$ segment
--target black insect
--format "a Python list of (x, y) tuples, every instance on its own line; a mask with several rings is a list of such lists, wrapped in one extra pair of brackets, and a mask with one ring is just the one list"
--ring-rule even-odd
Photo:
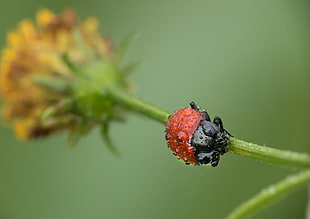
[[(219, 164), (220, 156), (226, 153), (226, 149), (227, 145), (229, 139), (228, 139), (227, 135), (233, 137), (228, 131), (224, 129), (222, 121), (220, 117), (215, 116), (212, 123), (207, 112), (203, 110), (200, 112), (204, 115), (204, 120), (201, 120), (199, 125), (194, 133), (193, 137), (192, 137), (190, 142), (194, 150), (196, 161), (201, 165), (205, 165), (210, 163), (214, 168)], [(200, 111), (194, 101), (190, 103), (191, 108), (196, 109), (194, 110)]]

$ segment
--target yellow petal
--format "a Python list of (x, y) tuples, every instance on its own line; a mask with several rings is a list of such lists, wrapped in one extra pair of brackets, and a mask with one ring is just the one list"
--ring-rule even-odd
[(20, 25), (20, 31), (23, 37), (27, 40), (31, 40), (36, 34), (35, 28), (30, 20), (23, 20), (22, 22), (21, 20), (19, 27)]
[(98, 29), (99, 23), (97, 19), (93, 17), (90, 17), (86, 19), (83, 24), (83, 30), (88, 34), (92, 34), (96, 33)]
[(51, 11), (47, 9), (43, 9), (41, 10), (37, 13), (36, 20), (39, 26), (44, 27), (48, 25), (54, 21), (55, 21), (56, 17), (56, 15)]
[(26, 140), (30, 139), (29, 133), (28, 131), (29, 127), (26, 125), (26, 121), (20, 120), (18, 121), (20, 122), (16, 122), (14, 126), (14, 130), (18, 138), (22, 140)]

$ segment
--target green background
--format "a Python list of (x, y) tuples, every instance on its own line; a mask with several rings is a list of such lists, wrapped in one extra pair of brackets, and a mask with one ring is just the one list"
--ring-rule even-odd
[[(37, 10), (45, 7), (59, 12), (66, 8), (74, 8), (80, 17), (95, 16), (101, 21), (100, 31), (117, 43), (131, 31), (139, 31), (142, 35), (131, 50), (128, 60), (142, 59), (144, 63), (130, 79), (136, 83), (137, 95), (169, 111), (187, 106), (190, 101), (195, 101), (213, 116), (218, 115), (222, 117), (226, 128), (238, 138), (278, 148), (309, 152), (310, 94), (310, 30), (309, 19), (310, 2), (304, 0), (208, 1), (198, 0), (186, 1), (166, 0), (148, 1), (138, 0), (118, 1), (112, 0), (64, 1), (30, 0), (26, 1), (2, 0), (0, 10), (0, 44), (4, 47), (6, 32), (14, 28), (21, 19), (32, 18)], [(125, 123), (112, 124), (111, 135), (122, 154), (121, 158), (114, 157), (105, 147), (96, 130), (84, 138), (73, 151), (66, 147), (66, 132), (48, 138), (30, 142), (23, 142), (16, 140), (13, 132), (2, 124), (0, 130), (0, 219), (48, 219), (157, 218), (200, 218), (221, 219), (239, 204), (251, 197), (264, 187), (279, 180), (295, 170), (271, 165), (245, 158), (229, 153), (222, 157), (219, 167), (190, 167), (178, 162), (166, 146), (163, 125), (132, 113)], [(307, 189), (302, 189), (264, 209), (252, 218), (269, 219), (304, 218), (307, 199)]]

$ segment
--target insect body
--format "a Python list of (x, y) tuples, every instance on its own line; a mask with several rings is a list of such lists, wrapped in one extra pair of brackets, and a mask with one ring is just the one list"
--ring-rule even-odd
[(168, 146), (178, 158), (184, 160), (186, 164), (201, 165), (211, 164), (214, 167), (218, 165), (220, 158), (220, 156), (226, 153), (226, 147), (229, 139), (228, 139), (227, 135), (232, 136), (228, 131), (224, 129), (222, 121), (220, 117), (215, 117), (212, 123), (209, 116), (206, 111), (200, 111), (195, 102), (190, 103), (191, 108), (187, 108), (181, 109), (175, 112), (174, 115), (169, 116), (169, 120), (166, 124), (166, 138)]

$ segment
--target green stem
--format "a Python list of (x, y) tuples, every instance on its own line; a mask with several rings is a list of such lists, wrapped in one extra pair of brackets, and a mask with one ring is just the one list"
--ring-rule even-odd
[(116, 89), (110, 88), (104, 90), (105, 95), (106, 95), (113, 101), (126, 107), (127, 108), (137, 112), (151, 118), (164, 124), (168, 121), (168, 116), (172, 114), (171, 113), (167, 111), (165, 111), (141, 99), (134, 96), (128, 94), (128, 92), (124, 92), (124, 91), (120, 89)]
[[(255, 144), (247, 142), (234, 138), (230, 138), (229, 145), (227, 148), (230, 151), (240, 155), (274, 164), (301, 168), (305, 168), (310, 167), (310, 156), (305, 153), (300, 153), (282, 150), (276, 149)], [(111, 100), (128, 108), (144, 115), (151, 118), (164, 124), (167, 122), (168, 118), (172, 113), (163, 110), (145, 101), (131, 95), (124, 91), (120, 89), (113, 88), (109, 88), (104, 90), (105, 95), (107, 95)]]
[(295, 167), (302, 168), (310, 168), (310, 156), (305, 153), (300, 153), (277, 149), (264, 146), (259, 146), (259, 145), (247, 142), (234, 138), (230, 138), (229, 145), (227, 148), (228, 150), (237, 154), (258, 160), (264, 161), (269, 163), (282, 165)]
[[(230, 138), (229, 145), (227, 148), (229, 152), (230, 151), (240, 155), (274, 164), (301, 168), (305, 168), (310, 167), (310, 156), (305, 153), (300, 153), (282, 150), (276, 149), (255, 144), (247, 142), (234, 138)], [(103, 92), (113, 101), (148, 117), (165, 124), (168, 120), (168, 116), (172, 114), (172, 113), (163, 110), (147, 102), (129, 94), (129, 93), (117, 88), (106, 88)]]
[(242, 204), (231, 213), (226, 219), (241, 219), (255, 212), (260, 208), (273, 200), (298, 188), (304, 186), (308, 185), (310, 182), (310, 171), (309, 169), (287, 177), (285, 179), (279, 182), (264, 189), (256, 195), (249, 200)]

